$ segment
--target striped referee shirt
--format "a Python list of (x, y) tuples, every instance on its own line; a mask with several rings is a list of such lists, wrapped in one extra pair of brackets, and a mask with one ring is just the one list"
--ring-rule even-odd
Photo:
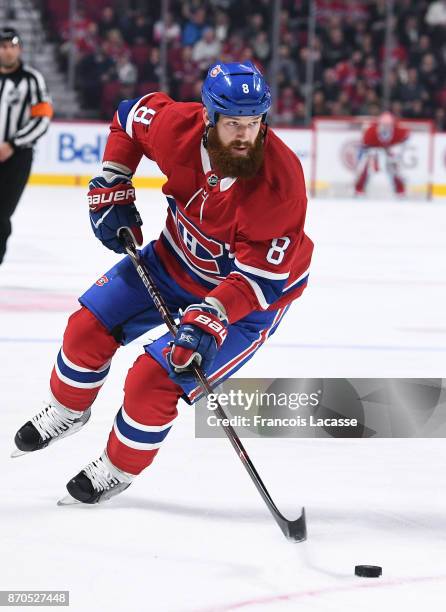
[(47, 130), (53, 113), (51, 102), (47, 90), (45, 82), (40, 72), (23, 63), (12, 73), (0, 73), (0, 142), (8, 142), (16, 149), (33, 147), (36, 142)]

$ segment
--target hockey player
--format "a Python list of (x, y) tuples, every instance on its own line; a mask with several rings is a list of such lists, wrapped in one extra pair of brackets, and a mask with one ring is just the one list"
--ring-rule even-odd
[(363, 136), (362, 146), (358, 163), (357, 173), (357, 177), (355, 185), (355, 194), (359, 196), (364, 195), (369, 177), (370, 173), (379, 170), (380, 151), (385, 155), (385, 167), (393, 186), (395, 193), (399, 196), (405, 195), (405, 186), (404, 181), (399, 171), (398, 161), (392, 149), (396, 145), (401, 143), (408, 139), (409, 133), (405, 128), (401, 127), (394, 117), (390, 112), (383, 112), (379, 118), (368, 127)]
[[(128, 372), (124, 389), (124, 397), (103, 454), (70, 480), (66, 487), (73, 499), (89, 504), (103, 501), (127, 488), (135, 476), (151, 464), (177, 416), (177, 401), (182, 397), (191, 404), (201, 396), (201, 389), (190, 373), (191, 362), (199, 363), (213, 385), (227, 378), (248, 361), (276, 329), (292, 301), (301, 295), (306, 285), (313, 244), (304, 233), (306, 194), (301, 164), (294, 154), (270, 129), (267, 133), (266, 116), (272, 101), (267, 83), (253, 64), (216, 64), (210, 68), (202, 89), (202, 103), (176, 103), (164, 93), (151, 93), (136, 99), (122, 101), (115, 114), (104, 154), (102, 174), (91, 181), (88, 196), (92, 229), (99, 241), (119, 254), (125, 252), (118, 235), (121, 228), (129, 228), (138, 245), (142, 246), (141, 220), (136, 208), (132, 177), (143, 155), (155, 161), (168, 179), (163, 188), (168, 204), (166, 225), (159, 238), (143, 248), (141, 254), (170, 310), (181, 320), (175, 339), (167, 333), (148, 345)], [(124, 258), (80, 297), (81, 308), (70, 317), (50, 380), (51, 395), (49, 404), (16, 432), (16, 455), (37, 450), (80, 429), (89, 419), (91, 407), (107, 376), (116, 350), (162, 322), (128, 256)]]

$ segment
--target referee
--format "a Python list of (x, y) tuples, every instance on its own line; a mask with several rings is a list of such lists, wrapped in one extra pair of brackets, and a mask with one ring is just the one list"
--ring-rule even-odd
[(4, 257), (8, 238), (11, 233), (11, 219), (30, 175), (33, 153), (33, 146), (48, 128), (53, 111), (43, 77), (38, 71), (22, 63), (21, 58), (21, 42), (18, 34), (13, 28), (0, 28), (0, 183), (2, 187), (0, 202), (0, 265)]

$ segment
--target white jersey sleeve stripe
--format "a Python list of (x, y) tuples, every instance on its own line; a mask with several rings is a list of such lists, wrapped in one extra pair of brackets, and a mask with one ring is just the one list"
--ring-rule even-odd
[(309, 274), (309, 268), (306, 269), (304, 273), (303, 273), (296, 279), (291, 283), (284, 288), (283, 291), (284, 292), (288, 290), (296, 284), (297, 284), (306, 278)]
[(242, 272), (232, 271), (229, 276), (236, 275), (240, 276), (250, 285), (254, 292), (256, 296), (258, 302), (262, 309), (265, 310), (269, 307), (269, 303), (267, 302), (259, 284), (250, 278), (241, 273)]
[(285, 273), (276, 273), (266, 270), (265, 270), (241, 263), (235, 257), (235, 265), (241, 270), (261, 277), (274, 280), (286, 280), (289, 276), (289, 272)]

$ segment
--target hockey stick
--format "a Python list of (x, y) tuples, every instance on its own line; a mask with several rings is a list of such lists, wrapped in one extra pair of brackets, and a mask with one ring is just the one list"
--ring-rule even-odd
[[(297, 520), (291, 521), (285, 518), (277, 508), (248, 455), (237, 434), (231, 425), (222, 423), (228, 423), (228, 419), (220, 404), (217, 402), (215, 413), (218, 417), (226, 434), (244, 466), (275, 520), (285, 536), (290, 540), (296, 542), (304, 541), (307, 536), (305, 514), (304, 508), (302, 508), (301, 515)], [(137, 252), (133, 239), (129, 231), (124, 228), (119, 234), (128, 255), (167, 327), (174, 337), (177, 332), (177, 326), (154, 282), (147, 268)], [(197, 380), (201, 385), (206, 396), (214, 392), (201, 368), (195, 364), (191, 367)]]

